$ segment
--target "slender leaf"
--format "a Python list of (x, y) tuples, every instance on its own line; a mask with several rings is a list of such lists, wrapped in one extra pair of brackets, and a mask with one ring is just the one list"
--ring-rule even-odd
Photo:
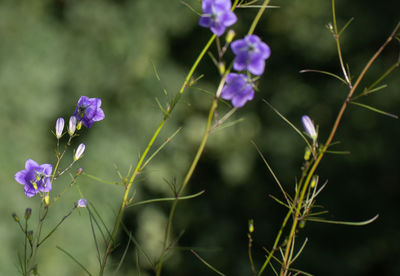
[(56, 248), (63, 252), (65, 254), (69, 257), (78, 265), (90, 276), (92, 276), (92, 275), (79, 261), (68, 252), (59, 246), (56, 246)]
[(357, 222), (338, 221), (326, 220), (321, 218), (317, 218), (309, 217), (305, 218), (305, 220), (310, 221), (325, 223), (334, 224), (346, 225), (353, 226), (362, 226), (367, 225), (375, 221), (379, 216), (378, 213), (377, 215), (370, 219), (365, 221)]
[(351, 18), (350, 18), (344, 26), (339, 32), (338, 35), (340, 36), (342, 32), (344, 32), (346, 29), (351, 23), (354, 19), (353, 17)]
[(305, 70), (301, 70), (300, 73), (305, 73), (312, 72), (324, 74), (335, 78), (339, 80), (345, 84), (347, 85), (347, 83), (344, 79), (337, 75), (330, 72), (319, 70), (307, 69), (303, 69)]
[(205, 190), (198, 192), (198, 193), (186, 196), (175, 197), (163, 198), (152, 199), (138, 202), (128, 205), (128, 207), (130, 207), (147, 204), (152, 203), (170, 201), (181, 200), (185, 200), (197, 197), (201, 195), (206, 191)]
[(129, 237), (127, 245), (121, 258), (116, 269), (113, 274), (114, 275), (118, 272), (122, 265), (128, 251), (131, 240), (131, 233), (129, 233)]
[(352, 101), (350, 101), (350, 103), (367, 109), (383, 115), (385, 115), (396, 119), (400, 118), (398, 116), (384, 111), (380, 110), (368, 105)]
[(311, 145), (307, 139), (300, 130), (295, 127), (294, 124), (293, 124), (285, 117), (274, 107), (267, 101), (264, 99), (262, 100), (279, 116), (290, 126), (297, 132), (306, 143), (307, 145), (310, 149), (312, 152), (312, 148), (313, 149)]
[(193, 250), (190, 251), (204, 264), (209, 268), (216, 273), (221, 276), (225, 276), (225, 274), (224, 274), (215, 268), (201, 257)]

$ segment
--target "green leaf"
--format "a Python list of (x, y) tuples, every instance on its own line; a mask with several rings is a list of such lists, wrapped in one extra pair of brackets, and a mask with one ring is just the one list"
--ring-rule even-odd
[(300, 73), (305, 73), (312, 72), (324, 74), (332, 77), (336, 78), (342, 82), (347, 85), (347, 82), (342, 78), (337, 75), (330, 72), (319, 70), (307, 69), (303, 69), (305, 70), (301, 70)]
[(138, 202), (128, 205), (128, 207), (130, 207), (147, 204), (152, 203), (170, 201), (181, 200), (185, 200), (197, 197), (201, 195), (206, 191), (204, 190), (192, 195), (176, 197), (162, 198), (152, 199)]
[(68, 252), (59, 246), (56, 246), (56, 248), (63, 252), (65, 254), (69, 257), (78, 265), (90, 276), (92, 276), (92, 275), (79, 261)]
[(216, 273), (221, 276), (225, 276), (225, 274), (224, 274), (215, 268), (201, 257), (193, 250), (190, 251), (204, 264), (209, 268)]
[(388, 116), (393, 118), (398, 119), (398, 116), (384, 111), (380, 110), (368, 105), (352, 101), (350, 101), (350, 103), (355, 105), (360, 106), (364, 108), (368, 109), (377, 113)]
[(325, 223), (334, 224), (346, 225), (353, 226), (364, 226), (369, 224), (375, 221), (379, 216), (378, 213), (377, 215), (370, 219), (365, 221), (357, 222), (338, 221), (326, 220), (321, 218), (317, 218), (309, 217), (305, 218), (305, 220), (310, 221)]

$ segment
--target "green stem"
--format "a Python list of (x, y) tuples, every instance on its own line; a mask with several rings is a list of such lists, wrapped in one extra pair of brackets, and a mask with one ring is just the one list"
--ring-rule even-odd
[[(121, 206), (116, 219), (112, 233), (106, 246), (106, 250), (100, 267), (100, 271), (99, 275), (103, 275), (106, 264), (108, 257), (112, 250), (112, 246), (114, 242), (115, 237), (121, 222), (123, 213), (125, 209), (128, 205), (128, 197), (132, 184), (137, 176), (140, 172), (142, 164), (144, 161), (149, 151), (164, 125), (168, 117), (171, 113), (176, 103), (166, 112), (168, 112), (163, 118), (159, 125), (148, 144), (139, 161), (130, 179), (128, 184), (125, 189)], [(195, 61), (186, 77), (184, 82), (179, 92), (179, 95), (183, 94), (184, 91), (191, 79), (200, 62), (212, 44), (216, 37), (214, 34), (209, 40)]]
[(388, 44), (390, 43), (400, 27), (400, 23), (397, 25), (392, 33), (383, 44), (371, 58), (365, 66), (357, 79), (355, 83), (351, 88), (340, 110), (327, 140), (319, 154), (315, 162), (308, 173), (307, 177), (302, 188), (299, 200), (297, 204), (292, 226), (288, 239), (288, 243), (286, 247), (284, 256), (283, 263), (280, 275), (285, 276), (290, 266), (289, 253), (291, 251), (292, 241), (296, 231), (299, 218), (300, 211), (303, 204), (304, 197), (307, 190), (309, 184), (319, 164), (332, 141), (336, 133), (344, 113), (352, 96), (358, 87), (365, 74), (369, 69), (373, 63), (381, 53)]
[(248, 32), (248, 35), (252, 35), (253, 34), (256, 27), (264, 12), (266, 8), (270, 1), (271, 0), (265, 0), (262, 6), (259, 10), (254, 20), (253, 21), (251, 26)]

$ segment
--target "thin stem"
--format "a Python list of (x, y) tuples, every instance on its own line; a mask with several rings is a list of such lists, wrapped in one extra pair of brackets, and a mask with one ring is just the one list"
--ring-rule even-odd
[[(173, 110), (175, 103), (167, 112), (164, 116), (162, 120), (156, 130), (149, 142), (138, 163), (130, 179), (128, 184), (125, 189), (121, 206), (116, 219), (112, 233), (106, 246), (106, 252), (104, 255), (100, 269), (99, 275), (103, 275), (107, 260), (112, 248), (116, 234), (121, 223), (123, 213), (125, 209), (128, 205), (128, 197), (132, 184), (139, 173), (143, 163), (149, 151), (159, 134), (164, 125), (166, 120)], [(200, 62), (212, 44), (216, 37), (217, 36), (213, 35), (212, 36), (207, 43), (199, 55), (189, 71), (181, 88), (179, 91), (179, 95), (183, 94), (184, 91), (190, 82), (191, 78), (192, 77)]]
[(254, 20), (253, 21), (251, 26), (248, 32), (248, 36), (249, 35), (253, 34), (256, 27), (264, 12), (267, 7), (268, 3), (269, 5), (270, 0), (265, 0), (262, 6), (259, 10)]
[(355, 83), (351, 88), (340, 110), (327, 140), (310, 170), (304, 183), (296, 209), (295, 215), (293, 221), (292, 227), (290, 232), (287, 245), (285, 251), (281, 272), (281, 276), (286, 275), (290, 264), (289, 265), (290, 260), (288, 259), (291, 248), (291, 244), (296, 231), (299, 218), (300, 211), (303, 204), (304, 197), (307, 190), (309, 184), (316, 170), (324, 155), (332, 141), (336, 133), (344, 113), (352, 96), (358, 87), (365, 74), (369, 69), (373, 63), (381, 53), (388, 44), (390, 43), (400, 27), (400, 23), (398, 23), (391, 35), (387, 39), (383, 44), (371, 58), (365, 66), (357, 79)]

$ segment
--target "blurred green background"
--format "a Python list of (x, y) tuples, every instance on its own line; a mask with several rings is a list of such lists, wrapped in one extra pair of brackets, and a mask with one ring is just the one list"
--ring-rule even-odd
[[(115, 165), (125, 177), (130, 165), (134, 165), (162, 117), (154, 98), (165, 103), (176, 94), (194, 60), (210, 36), (210, 31), (197, 26), (198, 16), (178, 0), (41, 0), (0, 0), (0, 146), (1, 206), (0, 239), (2, 246), (0, 258), (0, 275), (17, 275), (17, 255), (23, 248), (23, 236), (10, 216), (13, 211), (22, 217), (26, 207), (34, 208), (33, 217), (37, 217), (39, 198), (26, 199), (22, 186), (14, 181), (13, 175), (23, 168), (26, 159), (31, 158), (40, 163), (54, 163), (56, 140), (51, 132), (58, 117), (68, 119), (81, 95), (102, 98), (106, 118), (81, 135), (73, 144), (86, 143), (85, 155), (79, 164), (86, 172), (111, 181), (119, 181)], [(186, 193), (206, 191), (201, 197), (179, 204), (174, 226), (175, 237), (182, 233), (176, 254), (166, 262), (164, 275), (214, 275), (187, 248), (192, 247), (204, 258), (228, 275), (251, 275), (247, 254), (247, 221), (255, 219), (254, 250), (256, 265), (261, 266), (264, 254), (263, 247), (271, 248), (285, 211), (267, 195), (279, 196), (279, 190), (250, 141), (255, 140), (287, 190), (292, 190), (302, 162), (304, 143), (261, 99), (267, 99), (299, 128), (301, 115), (309, 114), (319, 126), (321, 140), (326, 138), (347, 91), (345, 86), (334, 79), (316, 74), (299, 74), (300, 70), (308, 68), (341, 73), (332, 36), (325, 26), (331, 21), (330, 1), (304, 0), (272, 1), (281, 8), (269, 10), (255, 31), (272, 49), (256, 98), (235, 114), (233, 119), (244, 119), (241, 123), (213, 134)], [(321, 180), (330, 180), (318, 202), (329, 210), (328, 219), (363, 221), (379, 213), (379, 220), (368, 226), (359, 228), (308, 223), (298, 239), (309, 238), (309, 244), (294, 266), (316, 275), (400, 275), (400, 238), (398, 209), (399, 191), (399, 121), (351, 105), (336, 136), (338, 150), (351, 150), (351, 155), (328, 155), (318, 170)], [(170, 196), (169, 182), (181, 182), (197, 147), (212, 98), (197, 88), (215, 91), (218, 80), (217, 71), (210, 59), (205, 58), (194, 76), (205, 76), (196, 86), (187, 90), (157, 141), (158, 146), (180, 126), (183, 130), (152, 162), (135, 184), (136, 200)], [(353, 77), (357, 77), (362, 67), (390, 33), (399, 20), (396, 0), (337, 1), (338, 24), (342, 27), (351, 16), (356, 19), (342, 36), (343, 54)], [(72, 254), (96, 275), (98, 262), (86, 209), (75, 212), (47, 242), (40, 252), (39, 269), (42, 275), (87, 275), (55, 246), (59, 246)], [(123, 220), (149, 256), (155, 261), (159, 254), (170, 204), (155, 204), (128, 209)], [(98, 210), (111, 228), (123, 193), (121, 186), (103, 184), (82, 176), (78, 182), (80, 190)], [(398, 95), (400, 84), (398, 70), (386, 80), (388, 88), (365, 99), (365, 103), (399, 115), (400, 99)], [(366, 87), (399, 58), (399, 43), (392, 43), (370, 70), (361, 86)], [(51, 209), (45, 230), (49, 230), (69, 211), (80, 195), (74, 187)], [(237, 10), (239, 21), (235, 26), (238, 38), (245, 35), (256, 9)], [(131, 247), (120, 275), (137, 275), (135, 248)], [(117, 238), (122, 244), (109, 261), (111, 272), (116, 266), (128, 237), (121, 232)], [(141, 275), (152, 275), (151, 265), (140, 255)], [(54, 194), (62, 191), (69, 181), (67, 176), (54, 183)], [(200, 11), (200, 1), (187, 0), (196, 10)], [(228, 109), (222, 104), (217, 114), (223, 115)], [(155, 76), (155, 67), (161, 80)], [(66, 159), (72, 158), (70, 151)]]

